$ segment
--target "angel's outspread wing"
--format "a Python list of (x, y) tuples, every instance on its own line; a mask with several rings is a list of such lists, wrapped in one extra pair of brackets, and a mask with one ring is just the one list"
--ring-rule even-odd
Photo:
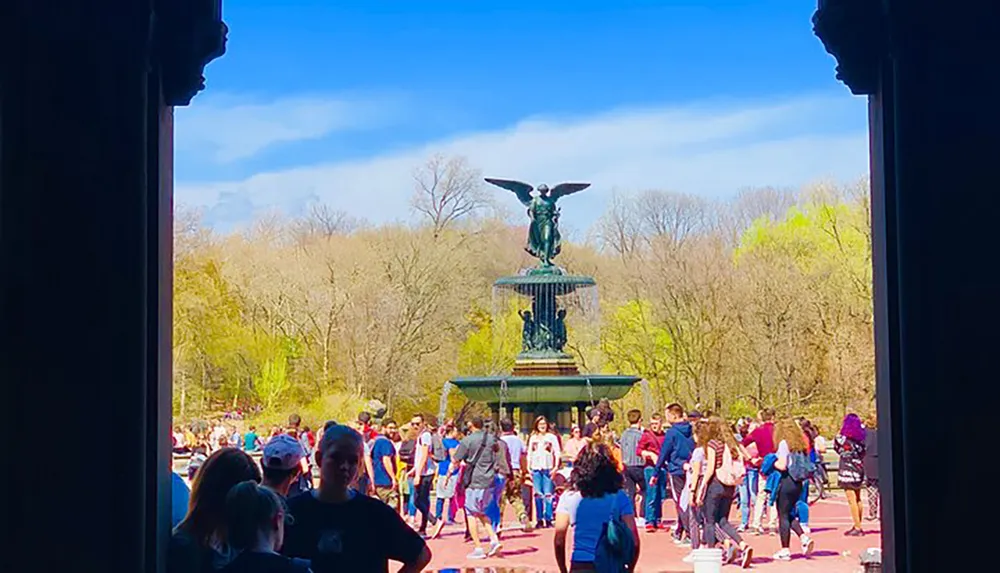
[(522, 203), (527, 206), (531, 202), (532, 198), (530, 194), (534, 187), (524, 182), (511, 180), (490, 178), (485, 178), (485, 181), (491, 184), (508, 190), (514, 192)]
[(590, 187), (590, 183), (562, 183), (552, 188), (550, 192), (550, 196), (555, 199), (567, 195), (578, 192)]

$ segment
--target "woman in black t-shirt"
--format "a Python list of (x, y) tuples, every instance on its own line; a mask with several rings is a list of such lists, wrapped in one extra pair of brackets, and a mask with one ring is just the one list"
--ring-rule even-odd
[(415, 573), (423, 570), (431, 559), (431, 553), (421, 537), (407, 525), (394, 510), (376, 498), (360, 495), (349, 487), (356, 477), (363, 455), (364, 447), (361, 435), (349, 426), (336, 425), (325, 431), (319, 446), (321, 478), (319, 488), (290, 499), (287, 506), (294, 521), (286, 527), (283, 551), (285, 555), (309, 560), (314, 573), (338, 573), (343, 572), (388, 573), (388, 560), (403, 562), (402, 573)]

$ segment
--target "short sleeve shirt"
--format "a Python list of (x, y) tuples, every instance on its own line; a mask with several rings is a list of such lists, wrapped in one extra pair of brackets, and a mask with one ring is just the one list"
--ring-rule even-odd
[(573, 549), (571, 560), (579, 562), (593, 562), (599, 539), (604, 526), (610, 519), (612, 514), (624, 516), (634, 515), (633, 505), (623, 490), (597, 498), (584, 498), (578, 491), (571, 491), (561, 495), (555, 513), (567, 515), (574, 526)]
[(392, 508), (375, 498), (357, 494), (345, 503), (332, 504), (319, 501), (312, 492), (307, 492), (288, 500), (288, 509), (294, 520), (286, 529), (283, 553), (288, 556), (311, 560), (313, 573), (369, 572), (388, 573), (390, 560), (403, 563), (413, 563), (426, 546), (418, 533), (408, 526)]
[(418, 438), (417, 445), (418, 449), (421, 447), (427, 447), (427, 458), (422, 475), (425, 476), (433, 475), (436, 471), (436, 466), (434, 460), (430, 457), (433, 453), (433, 439), (430, 432), (423, 432)]
[(392, 484), (392, 477), (386, 472), (384, 460), (388, 458), (390, 462), (390, 466), (395, 474), (396, 465), (395, 456), (395, 448), (389, 439), (381, 435), (371, 443), (371, 452), (372, 466), (374, 477), (374, 485), (380, 487), (390, 487)]
[(520, 470), (520, 459), (526, 448), (524, 442), (517, 436), (512, 434), (501, 436), (501, 440), (505, 441), (510, 458), (511, 467), (515, 470)]

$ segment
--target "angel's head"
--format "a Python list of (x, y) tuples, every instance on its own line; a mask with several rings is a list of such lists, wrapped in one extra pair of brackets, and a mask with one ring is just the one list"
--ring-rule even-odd
[(546, 184), (542, 184), (537, 187), (537, 190), (541, 196), (547, 196), (550, 194), (550, 190)]

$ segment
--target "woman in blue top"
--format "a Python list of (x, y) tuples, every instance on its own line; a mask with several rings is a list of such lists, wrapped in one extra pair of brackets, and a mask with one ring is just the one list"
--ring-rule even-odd
[[(554, 546), (556, 561), (561, 573), (574, 572), (596, 572), (595, 557), (598, 543), (605, 525), (610, 521), (612, 515), (620, 516), (630, 531), (635, 543), (635, 554), (628, 570), (633, 571), (639, 556), (639, 536), (635, 521), (632, 501), (622, 489), (623, 479), (610, 448), (604, 442), (596, 441), (584, 447), (575, 461), (571, 477), (572, 489), (561, 496), (556, 511)], [(570, 566), (566, 567), (566, 538), (570, 524), (574, 525), (573, 549)]]

